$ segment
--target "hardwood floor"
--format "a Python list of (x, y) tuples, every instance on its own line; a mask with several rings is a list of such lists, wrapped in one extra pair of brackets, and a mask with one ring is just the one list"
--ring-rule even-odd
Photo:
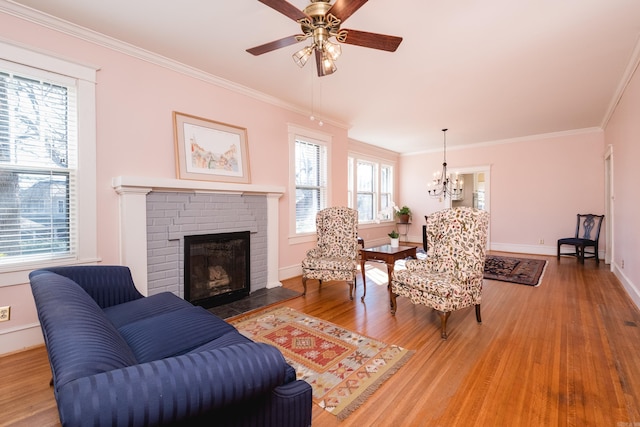
[[(537, 288), (495, 281), (485, 281), (482, 306), (483, 325), (477, 325), (473, 308), (453, 312), (448, 323), (449, 340), (441, 341), (437, 314), (424, 306), (414, 306), (406, 298), (398, 298), (398, 310), (395, 316), (390, 315), (386, 285), (378, 284), (387, 276), (368, 264), (367, 296), (364, 303), (360, 302), (362, 284), (359, 276), (356, 299), (348, 299), (348, 286), (340, 282), (325, 283), (320, 289), (315, 281), (308, 282), (308, 295), (281, 304), (333, 322), (366, 335), (417, 351), (410, 361), (385, 383), (357, 410), (343, 422), (314, 404), (313, 425), (320, 426), (590, 426), (640, 427), (640, 312), (631, 301), (618, 281), (603, 263), (597, 268), (592, 260), (580, 265), (572, 258), (529, 256), (549, 260), (541, 286)], [(44, 347), (39, 347), (0, 358), (0, 425), (49, 426), (59, 425), (53, 393), (48, 385), (50, 374)], [(284, 281), (285, 287), (302, 291), (300, 277)]]

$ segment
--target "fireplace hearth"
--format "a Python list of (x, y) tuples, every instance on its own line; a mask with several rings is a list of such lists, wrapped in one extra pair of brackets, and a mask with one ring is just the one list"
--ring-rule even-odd
[(223, 233), (184, 236), (184, 296), (186, 300), (194, 304), (209, 308), (235, 301), (248, 296), (250, 289), (250, 231)]

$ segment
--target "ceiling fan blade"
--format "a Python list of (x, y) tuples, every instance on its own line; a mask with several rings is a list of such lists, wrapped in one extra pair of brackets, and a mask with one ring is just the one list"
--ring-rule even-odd
[(309, 18), (306, 14), (288, 2), (284, 0), (257, 0), (266, 5), (288, 17), (296, 21), (305, 18)]
[(341, 20), (343, 22), (347, 19), (362, 6), (369, 0), (337, 0), (327, 13), (330, 13)]
[(284, 47), (294, 44), (299, 42), (297, 36), (293, 35), (258, 46), (246, 50), (246, 51), (256, 56)]
[(395, 52), (402, 41), (402, 37), (393, 36), (348, 29), (346, 38), (343, 43), (365, 47), (393, 52)]

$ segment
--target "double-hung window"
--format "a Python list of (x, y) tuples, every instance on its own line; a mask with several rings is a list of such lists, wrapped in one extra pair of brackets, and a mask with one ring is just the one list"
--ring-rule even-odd
[(318, 212), (327, 207), (329, 182), (329, 173), (328, 162), (330, 146), (330, 137), (290, 125), (289, 132), (291, 152), (292, 192), (295, 196), (292, 201), (292, 217), (296, 219), (291, 222), (291, 236), (307, 235), (315, 233), (315, 220)]
[(361, 156), (353, 154), (348, 158), (349, 186), (349, 206), (358, 210), (359, 223), (369, 223), (379, 220), (393, 220), (392, 214), (384, 211), (393, 204), (393, 166), (382, 159), (378, 159), (366, 156)]
[[(28, 264), (95, 259), (95, 117), (90, 117), (82, 127), (78, 121), (80, 105), (87, 107), (85, 113), (95, 114), (95, 70), (57, 60), (10, 45), (3, 45), (11, 58), (11, 53), (21, 52), (21, 63), (0, 60), (0, 269), (5, 270)], [(84, 136), (86, 167), (84, 187), (79, 184), (79, 134)], [(69, 76), (75, 70), (84, 76), (91, 77), (92, 82)], [(62, 69), (63, 73), (44, 71), (48, 65)], [(78, 217), (80, 212), (88, 216), (80, 222)], [(81, 192), (87, 196), (84, 202), (79, 202)]]

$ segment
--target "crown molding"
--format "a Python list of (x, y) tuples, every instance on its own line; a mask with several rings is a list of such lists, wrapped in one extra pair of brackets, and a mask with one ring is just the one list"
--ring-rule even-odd
[(626, 68), (602, 122), (601, 126), (604, 130), (614, 113), (618, 105), (635, 73), (640, 65), (640, 36), (638, 36), (635, 46), (632, 52)]
[[(80, 26), (34, 9), (16, 3), (10, 0), (0, 0), (0, 11), (16, 17), (68, 35), (124, 54), (205, 82), (275, 106), (305, 116), (309, 114), (308, 110), (278, 98), (211, 74), (147, 50)], [(350, 128), (347, 124), (323, 117), (324, 122), (343, 129)]]
[[(599, 127), (593, 127), (589, 128), (586, 128), (564, 131), (518, 137), (492, 141), (483, 142), (461, 145), (451, 146), (447, 145), (447, 151), (453, 151), (470, 149), (490, 146), (539, 140), (556, 138), (593, 133), (599, 133), (603, 132), (603, 129)], [(410, 156), (420, 154), (439, 153), (443, 152), (441, 148), (435, 148), (430, 150), (424, 150), (401, 154), (401, 156)]]

